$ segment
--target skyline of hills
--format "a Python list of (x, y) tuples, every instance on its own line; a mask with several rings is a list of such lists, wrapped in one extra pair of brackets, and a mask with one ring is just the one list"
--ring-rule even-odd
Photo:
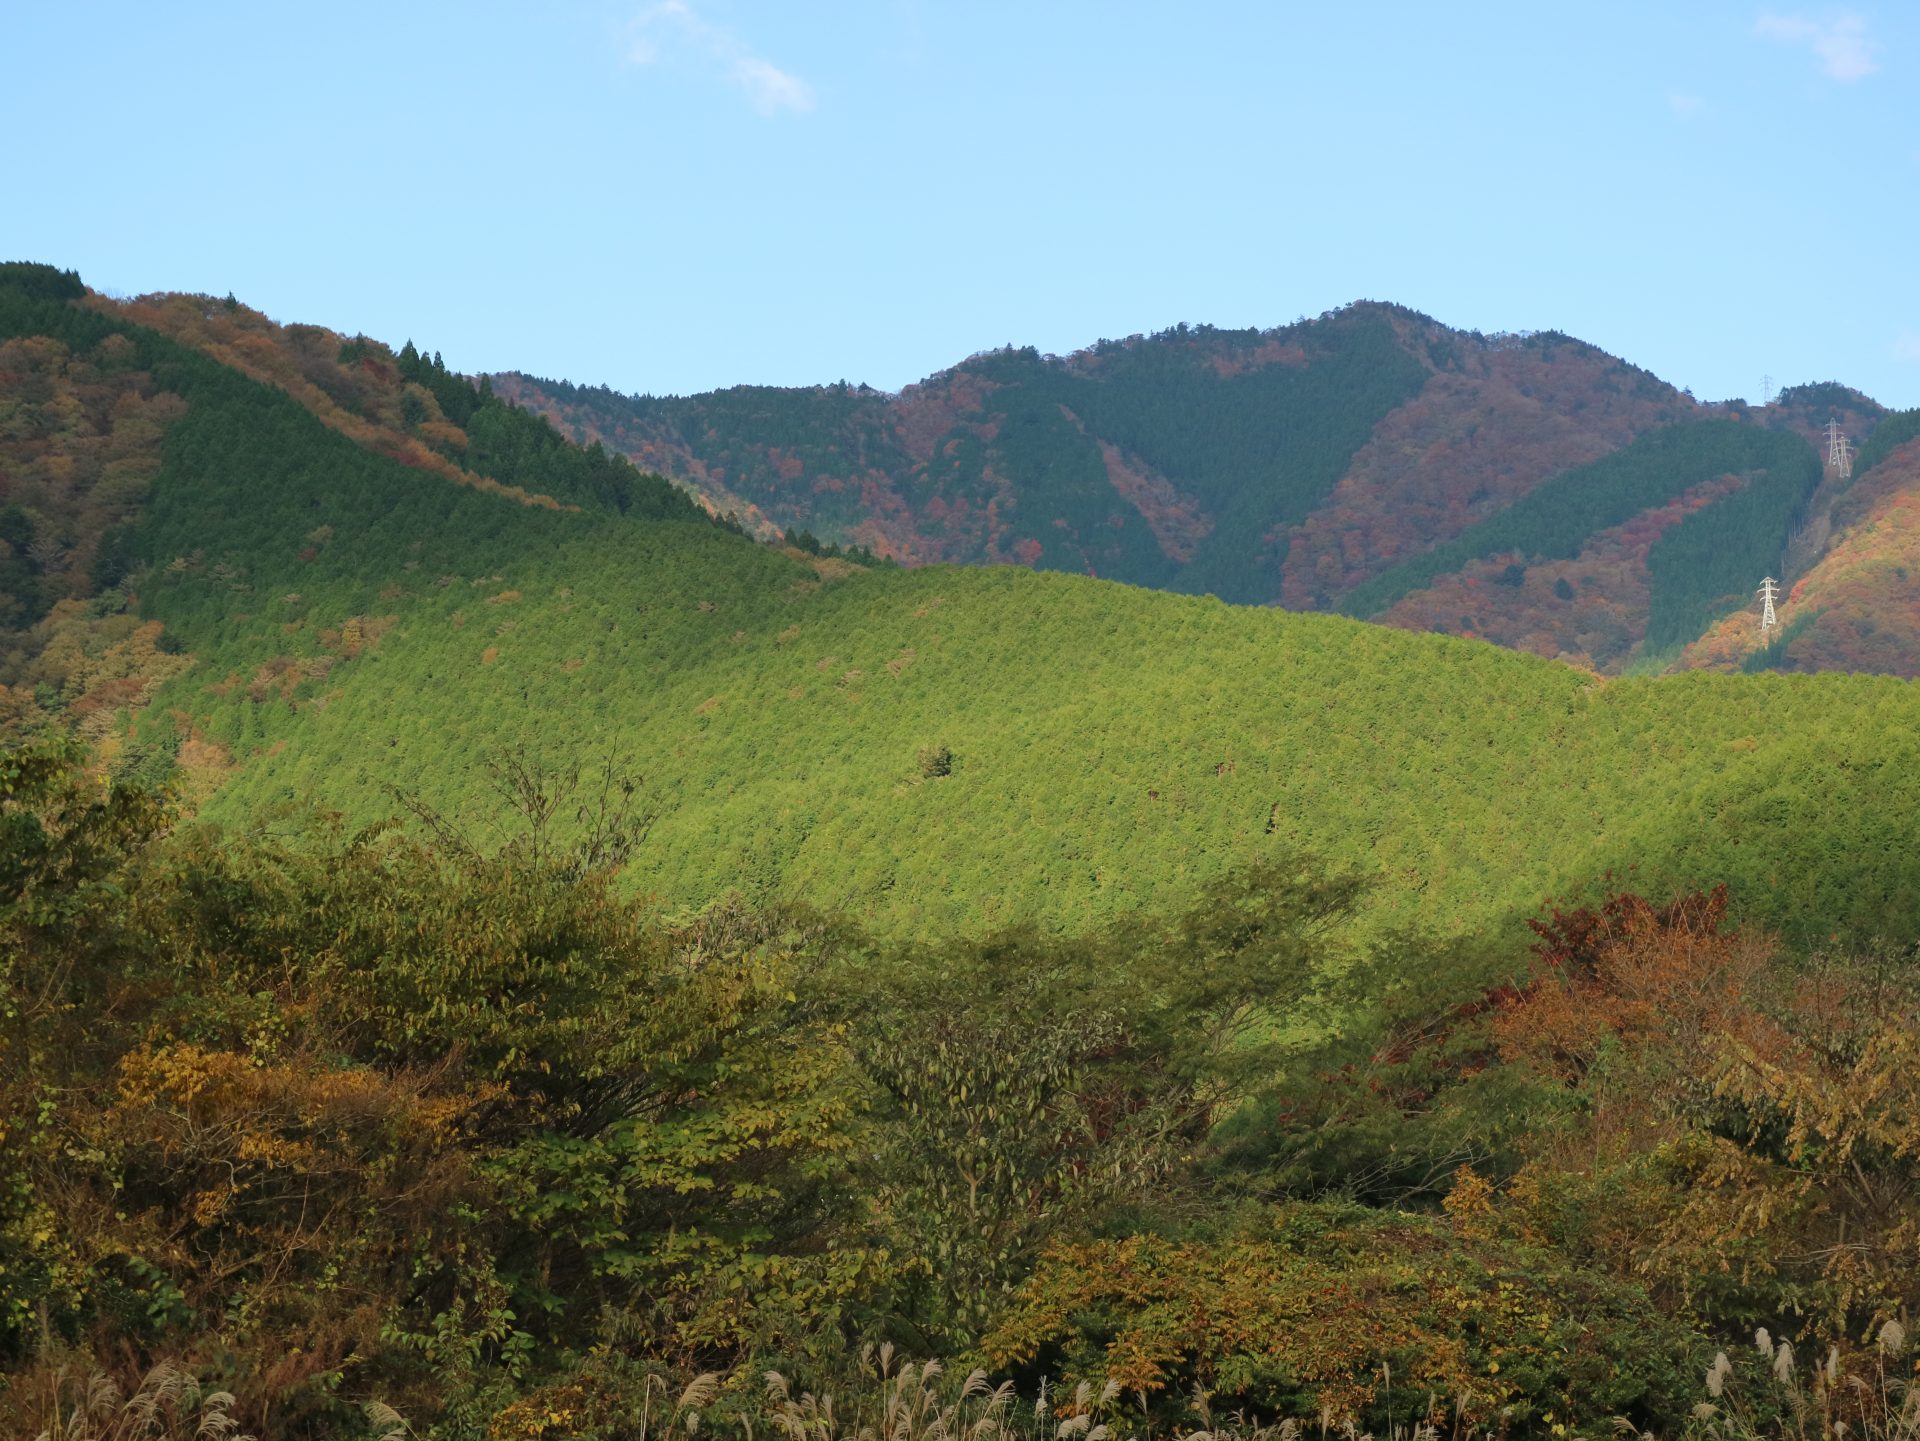
[(472, 8), (17, 6), (0, 304), (0, 1435), (83, 1441), (1920, 1441), (1920, 300), (1910, 253), (1918, 7), (946, 6), (885, 0), (821, 15), (760, 0)]
[[(696, 906), (731, 887), (766, 896), (813, 893), (885, 927), (914, 931), (1031, 920), (1057, 925), (1160, 900), (1275, 847), (1319, 852), (1381, 876), (1377, 915), (1482, 925), (1618, 865), (1677, 883), (1733, 877), (1783, 925), (1812, 906), (1804, 885), (1837, 886), (1890, 925), (1920, 877), (1857, 870), (1889, 847), (1851, 834), (1884, 807), (1836, 820), (1823, 806), (1862, 776), (1906, 773), (1900, 755), (1920, 728), (1907, 687), (1866, 677), (1684, 677), (1599, 684), (1586, 672), (1477, 643), (1006, 566), (882, 568), (754, 540), (603, 449), (581, 447), (415, 348), (272, 322), (208, 296), (111, 303), (35, 272), (45, 293), (14, 285), (6, 339), (8, 559), (39, 591), (10, 630), (4, 706), (18, 726), (79, 730), (114, 773), (174, 781), (210, 815), (235, 823), (291, 802), (324, 804), (361, 823), (392, 813), (396, 786), (453, 815), (484, 806), (483, 753), (520, 746), (579, 761), (619, 753), (646, 775), (659, 809), (646, 867), (664, 901)], [(1656, 429), (1595, 465), (1678, 444), (1681, 459), (1744, 457), (1753, 478), (1729, 494), (1762, 496), (1771, 452), (1807, 448), (1800, 436), (1723, 417)], [(1741, 840), (1790, 776), (1794, 821), (1763, 854)], [(64, 539), (98, 533), (90, 560)]]
[[(1606, 674), (1698, 666), (1920, 671), (1899, 523), (1883, 524), (1910, 489), (1910, 419), (1834, 382), (1787, 388), (1766, 407), (1702, 404), (1598, 349), (1559, 335), (1486, 336), (1450, 331), (1399, 307), (1363, 304), (1271, 333), (1189, 327), (1100, 345), (1065, 358), (990, 351), (897, 396), (834, 386), (796, 392), (749, 389), (650, 405), (716, 408), (702, 434), (745, 475), (761, 462), (762, 506), (727, 488), (728, 464), (671, 463), (661, 441), (592, 418), (619, 414), (631, 399), (509, 375), (472, 384), (436, 357), (298, 324), (281, 326), (234, 301), (175, 295), (92, 303), (138, 319), (285, 390), (330, 426), (409, 465), (485, 489), (504, 485), (489, 472), (530, 474), (521, 443), (566, 460), (540, 492), (506, 484), (530, 503), (621, 511), (650, 465), (707, 508), (763, 535), (784, 533), (815, 553), (1034, 565), (1225, 597), (1280, 586), (1258, 603), (1338, 611), (1404, 628), (1481, 638)], [(1161, 447), (1171, 469), (1218, 463), (1207, 505), (1237, 509), (1229, 526), (1134, 453), (1093, 433), (1057, 390), (1091, 413), (1131, 414), (1132, 435)], [(489, 396), (487, 418), (532, 410), (587, 445), (576, 451), (542, 426), (508, 441), (485, 416), (473, 440), (441, 407), (473, 420), (466, 394)], [(1782, 579), (1790, 644), (1747, 625), (1750, 571)], [(855, 488), (823, 473), (850, 456), (935, 456), (912, 464), (905, 499), (879, 465)], [(1300, 437), (1291, 427), (1311, 383), (1359, 408), (1342, 440), (1339, 417)], [(1851, 478), (1816, 470), (1828, 418), (1861, 441)], [(1386, 412), (1360, 444), (1344, 449), (1408, 362), (1421, 366), (1417, 394)], [(82, 525), (73, 557), (84, 563), (102, 528)], [(1304, 513), (1298, 524), (1258, 528), (1253, 516)], [(1374, 376), (1357, 401), (1340, 384), (1358, 372)], [(784, 449), (768, 438), (798, 429), (812, 445)], [(1266, 469), (1235, 462), (1235, 443), (1264, 455)], [(1184, 458), (1183, 443), (1205, 431), (1199, 463)], [(1157, 415), (1134, 403), (1160, 393)], [(1834, 639), (1844, 611), (1852, 640)]]
[(764, 535), (803, 532), (906, 561), (1029, 565), (1298, 610), (1333, 609), (1407, 628), (1479, 636), (1606, 673), (1669, 665), (1705, 627), (1744, 603), (1765, 572), (1795, 580), (1829, 539), (1840, 477), (1821, 483), (1826, 424), (1836, 420), (1859, 446), (1887, 411), (1837, 382), (1788, 387), (1765, 406), (1700, 402), (1627, 362), (1559, 333), (1488, 336), (1450, 329), (1403, 307), (1366, 302), (1267, 332), (1182, 326), (1057, 357), (1015, 348), (984, 352), (895, 395), (842, 385), (795, 389), (743, 387), (691, 397), (641, 397), (510, 373), (489, 378), (503, 395), (542, 413), (578, 442), (600, 443), (668, 476)]

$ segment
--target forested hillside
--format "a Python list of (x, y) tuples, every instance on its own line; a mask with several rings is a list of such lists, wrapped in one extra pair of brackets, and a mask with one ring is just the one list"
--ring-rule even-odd
[[(1571, 463), (1603, 454), (1647, 427), (1689, 414), (1691, 402), (1648, 376), (1562, 336), (1487, 339), (1459, 334), (1399, 307), (1365, 304), (1273, 331), (1187, 328), (1100, 344), (1062, 359), (1016, 348), (980, 355), (895, 397), (843, 385), (803, 391), (748, 387), (685, 399), (632, 397), (513, 375), (494, 378), (505, 392), (547, 413), (578, 439), (605, 443), (771, 524), (863, 541), (906, 560), (1021, 562), (1256, 603), (1318, 604), (1437, 530), (1445, 533)], [(1396, 502), (1386, 517), (1372, 491), (1385, 479)]]
[[(1195, 882), (1261, 856), (1309, 849), (1382, 878), (1370, 905), (1379, 923), (1415, 916), (1460, 929), (1525, 910), (1543, 895), (1630, 867), (1661, 883), (1734, 881), (1741, 904), (1775, 923), (1906, 932), (1919, 864), (1879, 833), (1915, 742), (1906, 687), (1864, 678), (1595, 684), (1587, 675), (1481, 645), (1010, 569), (879, 571), (747, 541), (635, 471), (627, 513), (533, 505), (381, 454), (269, 387), (112, 312), (12, 289), (4, 324), (98, 366), (104, 354), (180, 402), (136, 515), (109, 535), (116, 576), (86, 605), (103, 657), (130, 631), (157, 622), (130, 683), (79, 668), (22, 676), (12, 703), (48, 724), (82, 720), (117, 773), (182, 780), (213, 815), (237, 821), (288, 802), (322, 802), (361, 822), (394, 813), (396, 787), (456, 817), (486, 802), (485, 754), (520, 747), (558, 758), (614, 756), (642, 773), (655, 822), (634, 872), (667, 903), (697, 906), (728, 890), (762, 898), (805, 895), (895, 932), (929, 934), (1023, 920), (1070, 925), (1179, 896)], [(524, 490), (544, 471), (503, 466), (492, 480)], [(1883, 805), (1836, 807), (1836, 797), (1870, 784)], [(1845, 896), (1846, 916), (1811, 909), (1814, 895)], [(1768, 436), (1728, 426), (1758, 448)]]
[(94, 297), (89, 305), (102, 315), (160, 333), (215, 361), (285, 392), (322, 421), (365, 447), (410, 467), (549, 508), (568, 506), (663, 518), (697, 514), (686, 495), (597, 446), (570, 446), (547, 423), (494, 397), (490, 384), (450, 373), (438, 353), (424, 354), (409, 339), (399, 351), (362, 335), (348, 338), (315, 325), (279, 325), (235, 300), (186, 295), (156, 295), (122, 303)]
[(1750, 610), (1711, 629), (1688, 652), (1686, 663), (1712, 669), (1845, 670), (1915, 677), (1920, 669), (1920, 411), (1904, 411), (1881, 420), (1855, 458), (1850, 477), (1834, 483), (1827, 510), (1819, 517), (1823, 537), (1804, 572), (1789, 567), (1781, 573), (1788, 585), (1776, 634), (1763, 637)]
[(1272, 332), (1178, 328), (1055, 358), (1012, 349), (984, 354), (895, 396), (842, 385), (809, 390), (748, 387), (685, 398), (637, 397), (508, 374), (496, 383), (576, 437), (634, 456), (770, 533), (796, 527), (913, 562), (1018, 563), (1293, 609), (1333, 609), (1407, 628), (1470, 634), (1607, 673), (1664, 664), (1783, 563), (1790, 542), (1817, 550), (1829, 506), (1814, 445), (1834, 418), (1858, 441), (1884, 412), (1839, 384), (1792, 387), (1766, 408), (1703, 406), (1646, 373), (1560, 334), (1487, 337), (1456, 332), (1399, 307), (1362, 304)]
[[(1910, 414), (1883, 422), (1847, 485), (1808, 466), (1807, 435), (1718, 416), (1662, 426), (1456, 520), (1463, 571), (1520, 551), (1583, 559), (1641, 525), (1651, 616), (1684, 633), (1788, 519), (1832, 512), (1837, 540), (1789, 605), (1789, 638), (1745, 673), (1612, 678), (1477, 641), (1011, 567), (861, 565), (807, 535), (767, 545), (606, 449), (583, 448), (415, 347), (286, 326), (208, 296), (105, 302), (68, 272), (8, 264), (0, 280), (0, 1430), (25, 1435), (579, 1441), (731, 1435), (845, 1441), (878, 1415), (893, 1441), (1043, 1441), (1111, 1434), (1261, 1441), (1278, 1421), (1363, 1434), (1676, 1435), (1709, 1416), (1758, 1434), (1896, 1435), (1911, 1407), (1920, 1223), (1912, 944), (1920, 940), (1920, 693), (1896, 675), (1779, 675), (1847, 591), (1892, 583), (1920, 439)], [(980, 371), (1021, 396), (990, 444), (1050, 446), (1096, 382), (1043, 358), (1003, 353)], [(1325, 469), (1259, 503), (1290, 510), (1342, 478)], [(1195, 546), (1191, 562), (1233, 569), (1249, 551)], [(1143, 411), (1137, 444), (1187, 422)]]
[[(1502, 592), (1551, 589), (1563, 625), (1591, 607), (1619, 625), (1614, 634), (1573, 631), (1583, 662), (1603, 669), (1642, 645), (1657, 653), (1695, 638), (1710, 619), (1746, 603), (1750, 577), (1776, 568), (1787, 535), (1821, 478), (1821, 461), (1804, 439), (1721, 419), (1660, 430), (1597, 462), (1556, 477), (1463, 534), (1354, 588), (1340, 603), (1349, 614), (1417, 621), (1432, 616), (1436, 580), (1464, 572), (1451, 595), (1461, 604), (1490, 612), (1488, 622), (1465, 613), (1453, 624), (1434, 618), (1424, 629), (1458, 629), (1506, 644), (1515, 644)], [(1599, 565), (1602, 548), (1634, 564)]]
[(907, 560), (1012, 561), (1255, 602), (1270, 598), (1282, 537), (1321, 502), (1379, 421), (1418, 390), (1427, 372), (1408, 341), (1418, 321), (1384, 307), (1356, 307), (1323, 323), (1270, 332), (1180, 331), (1138, 342), (1109, 342), (1064, 360), (1019, 348), (985, 354), (896, 398), (840, 386), (808, 391), (745, 387), (687, 401), (642, 399), (499, 376), (504, 393), (546, 409), (578, 438), (597, 437), (699, 487), (747, 502), (770, 523), (865, 542)]

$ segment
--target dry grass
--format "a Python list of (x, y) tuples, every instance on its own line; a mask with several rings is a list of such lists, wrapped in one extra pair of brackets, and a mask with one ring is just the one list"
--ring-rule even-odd
[(36, 1441), (254, 1441), (239, 1431), (239, 1424), (232, 1414), (236, 1399), (226, 1391), (207, 1391), (192, 1373), (163, 1360), (152, 1368), (130, 1397), (108, 1376), (96, 1369), (82, 1382), (72, 1373), (56, 1374), (52, 1379), (43, 1429), (37, 1433)]
[(1871, 1343), (1847, 1353), (1836, 1347), (1809, 1369), (1800, 1362), (1788, 1340), (1775, 1341), (1764, 1327), (1754, 1333), (1754, 1354), (1743, 1371), (1724, 1351), (1717, 1354), (1704, 1379), (1706, 1398), (1694, 1407), (1689, 1433), (1706, 1441), (1906, 1441), (1920, 1441), (1920, 1359), (1909, 1346), (1905, 1326), (1893, 1319), (1880, 1326)]
[(957, 1389), (943, 1384), (944, 1369), (939, 1361), (899, 1362), (891, 1345), (863, 1352), (861, 1371), (872, 1375), (872, 1384), (855, 1393), (847, 1410), (838, 1410), (834, 1397), (804, 1393), (796, 1399), (786, 1378), (775, 1370), (765, 1373), (769, 1418), (782, 1441), (1024, 1441), (1033, 1433), (1016, 1425), (1014, 1392), (1010, 1382), (991, 1388), (984, 1370), (972, 1370)]
[[(248, 1410), (227, 1390), (213, 1388), (184, 1366), (163, 1359), (146, 1372), (130, 1395), (109, 1373), (95, 1366), (84, 1371), (69, 1358), (8, 1389), (9, 1406), (0, 1409), (0, 1430), (41, 1441), (258, 1441), (242, 1428), (240, 1415)], [(359, 1441), (412, 1441), (417, 1435), (398, 1411), (381, 1401), (360, 1403), (361, 1423), (350, 1432)]]
[[(1204, 1393), (1196, 1393), (1191, 1408), (1196, 1425), (1166, 1428), (1132, 1405), (1114, 1381), (1097, 1388), (1084, 1382), (1067, 1398), (1045, 1387), (1033, 1401), (1018, 1397), (1009, 1382), (994, 1386), (980, 1369), (953, 1385), (939, 1361), (904, 1362), (888, 1347), (862, 1353), (862, 1380), (841, 1403), (833, 1395), (795, 1394), (780, 1372), (766, 1372), (767, 1416), (780, 1441), (1111, 1441), (1115, 1437), (1165, 1436), (1168, 1441), (1376, 1441), (1373, 1434), (1332, 1416), (1264, 1421), (1240, 1413), (1218, 1418)], [(1920, 1441), (1920, 1357), (1899, 1321), (1881, 1325), (1872, 1342), (1845, 1354), (1836, 1349), (1811, 1370), (1799, 1363), (1790, 1344), (1758, 1331), (1752, 1356), (1739, 1366), (1721, 1353), (1705, 1376), (1705, 1396), (1674, 1434), (1706, 1441)], [(1449, 1424), (1450, 1409), (1435, 1397), (1426, 1414), (1389, 1422), (1381, 1441), (1470, 1441), (1486, 1432), (1465, 1423)], [(1554, 1434), (1568, 1441), (1611, 1435), (1638, 1441), (1660, 1441), (1657, 1435), (1617, 1420), (1554, 1427)], [(751, 1441), (755, 1425), (743, 1418), (741, 1427)], [(719, 1390), (718, 1376), (702, 1378)]]
[[(1340, 1426), (1325, 1414), (1312, 1424), (1289, 1419), (1266, 1423), (1240, 1413), (1218, 1418), (1204, 1393), (1196, 1393), (1190, 1406), (1198, 1426), (1164, 1429), (1115, 1380), (1097, 1386), (1083, 1380), (1067, 1395), (1045, 1385), (1032, 1401), (1017, 1396), (1010, 1381), (993, 1386), (984, 1370), (974, 1369), (955, 1387), (939, 1361), (900, 1361), (891, 1346), (863, 1351), (861, 1371), (872, 1379), (842, 1407), (833, 1396), (793, 1395), (788, 1379), (777, 1372), (765, 1373), (770, 1420), (781, 1441), (1113, 1441), (1117, 1437), (1165, 1436), (1166, 1441), (1297, 1441), (1310, 1433), (1350, 1441), (1375, 1441), (1350, 1422)], [(1390, 1427), (1390, 1441), (1440, 1441), (1446, 1433), (1428, 1420)]]

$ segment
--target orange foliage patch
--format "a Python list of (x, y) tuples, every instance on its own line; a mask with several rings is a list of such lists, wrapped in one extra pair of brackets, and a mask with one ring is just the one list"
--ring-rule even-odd
[(1199, 542), (1212, 531), (1213, 522), (1192, 499), (1181, 494), (1173, 484), (1141, 463), (1129, 461), (1117, 447), (1103, 440), (1098, 444), (1109, 480), (1116, 491), (1138, 511), (1147, 524), (1163, 554), (1182, 564), (1192, 559)]

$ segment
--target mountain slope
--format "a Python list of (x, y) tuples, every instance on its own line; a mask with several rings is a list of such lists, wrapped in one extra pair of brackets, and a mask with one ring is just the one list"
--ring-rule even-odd
[[(1512, 592), (1525, 586), (1530, 563), (1588, 559), (1597, 545), (1624, 552), (1631, 564), (1614, 566), (1607, 585), (1589, 571), (1579, 574), (1580, 588), (1617, 604), (1621, 583), (1643, 580), (1643, 601), (1621, 615), (1621, 648), (1597, 658), (1608, 661), (1643, 644), (1656, 652), (1686, 642), (1719, 612), (1745, 602), (1748, 576), (1773, 567), (1786, 537), (1821, 479), (1820, 460), (1803, 438), (1718, 419), (1658, 430), (1598, 462), (1564, 473), (1461, 535), (1373, 578), (1344, 596), (1341, 608), (1360, 617), (1388, 613), (1403, 623), (1427, 620), (1436, 581), (1480, 563), (1464, 588), (1480, 592), (1483, 579)], [(1569, 568), (1551, 576), (1562, 617), (1579, 616), (1578, 596), (1568, 592)], [(1499, 589), (1461, 597), (1460, 603), (1492, 611), (1499, 626)], [(1471, 634), (1479, 623), (1466, 615), (1461, 627)], [(1451, 629), (1443, 620), (1420, 628)]]
[(283, 391), (322, 422), (360, 445), (409, 467), (544, 508), (584, 507), (596, 510), (684, 519), (699, 513), (682, 493), (597, 447), (570, 447), (546, 424), (449, 372), (438, 356), (422, 356), (410, 341), (398, 352), (363, 336), (345, 337), (318, 325), (279, 325), (232, 299), (164, 293), (120, 303), (93, 296), (87, 304), (105, 317), (159, 333), (218, 363)]
[(1790, 564), (1782, 572), (1790, 587), (1779, 611), (1781, 631), (1763, 638), (1752, 609), (1718, 623), (1689, 648), (1685, 663), (1707, 669), (1847, 670), (1920, 677), (1920, 410), (1890, 416), (1873, 431), (1848, 482), (1837, 485), (1824, 521), (1825, 535), (1802, 572)]
[(1694, 412), (1691, 401), (1646, 374), (1566, 337), (1468, 337), (1400, 307), (1362, 304), (1271, 332), (1181, 327), (1056, 358), (1025, 350), (991, 352), (893, 396), (841, 386), (799, 391), (750, 386), (683, 399), (637, 398), (516, 375), (493, 377), (502, 392), (545, 413), (579, 441), (599, 440), (776, 530), (790, 527), (865, 543), (909, 561), (1018, 562), (1254, 602), (1317, 608), (1399, 556), (1453, 533), (1549, 476)]
[(546, 411), (579, 439), (597, 438), (701, 489), (746, 503), (771, 524), (863, 541), (909, 560), (1016, 561), (1240, 600), (1268, 600), (1263, 572), (1287, 530), (1317, 505), (1379, 421), (1420, 388), (1426, 369), (1399, 333), (1399, 316), (1384, 307), (1355, 307), (1323, 323), (1275, 332), (1178, 332), (1143, 343), (1108, 343), (1062, 361), (1027, 349), (985, 354), (898, 397), (840, 387), (792, 391), (745, 387), (685, 401), (626, 400), (513, 376), (495, 378), (503, 393)]
[[(1841, 386), (1798, 387), (1765, 409), (1705, 405), (1610, 355), (1559, 334), (1488, 337), (1454, 331), (1403, 308), (1367, 303), (1271, 332), (1184, 327), (1055, 358), (1017, 349), (988, 353), (894, 396), (842, 386), (802, 390), (748, 387), (685, 398), (630, 397), (512, 374), (494, 378), (503, 393), (542, 412), (579, 441), (604, 441), (769, 531), (807, 529), (912, 561), (1021, 562), (1242, 602), (1340, 610), (1409, 628), (1460, 631), (1609, 672), (1669, 656), (1750, 589), (1792, 537), (1817, 544), (1824, 505), (1812, 442), (1831, 415), (1860, 436), (1881, 411)], [(1703, 555), (1725, 570), (1709, 595), (1693, 561)]]
[(1557, 334), (1488, 338), (1445, 332), (1444, 362), (1415, 399), (1388, 417), (1350, 467), (1326, 505), (1295, 533), (1284, 565), (1280, 601), (1293, 609), (1331, 609), (1368, 579), (1489, 517), (1551, 478), (1594, 461), (1658, 427), (1692, 418), (1700, 412), (1690, 399), (1655, 377), (1588, 345)]
[[(119, 302), (89, 293), (72, 272), (18, 263), (0, 265), (0, 298), (10, 313), (11, 338), (0, 342), (0, 724), (30, 730), (57, 723), (99, 738), (117, 706), (141, 704), (161, 678), (181, 669), (158, 625), (142, 619), (128, 580), (130, 524), (140, 515), (174, 427), (191, 409), (184, 398), (200, 385), (227, 392), (237, 374), (272, 387), (332, 430), (421, 478), (447, 480), (529, 507), (713, 522), (684, 492), (616, 455), (568, 444), (544, 421), (505, 403), (407, 345), (398, 355), (383, 344), (306, 325), (279, 326), (230, 298), (166, 294)], [(278, 423), (274, 413), (240, 404), (223, 424), (223, 434)], [(308, 534), (302, 552), (318, 552), (332, 532), (321, 525)], [(259, 475), (271, 476), (295, 458), (263, 458)], [(192, 547), (177, 558), (182, 567), (205, 560), (205, 547)], [(241, 567), (231, 556), (213, 563), (230, 580)]]
[(248, 825), (285, 803), (334, 806), (356, 823), (392, 814), (395, 786), (475, 827), (490, 813), (485, 753), (506, 747), (638, 769), (657, 820), (632, 874), (670, 905), (699, 905), (732, 889), (844, 908), (886, 931), (924, 935), (1025, 920), (1060, 926), (1176, 897), (1235, 863), (1307, 849), (1375, 876), (1371, 923), (1477, 928), (1532, 909), (1543, 895), (1633, 868), (1647, 886), (1731, 880), (1750, 910), (1793, 930), (1912, 931), (1920, 865), (1901, 840), (1920, 786), (1920, 700), (1905, 684), (1867, 677), (1697, 676), (1615, 682), (1473, 642), (1005, 568), (875, 571), (758, 545), (703, 519), (536, 507), (403, 464), (323, 424), (291, 397), (117, 315), (15, 291), (0, 295), (0, 336), (47, 336), (82, 357), (118, 353), (186, 407), (167, 427), (148, 494), (117, 544), (131, 580), (97, 598), (166, 631), (176, 668), (104, 715), (99, 751), (109, 766), (185, 782), (211, 817)]

